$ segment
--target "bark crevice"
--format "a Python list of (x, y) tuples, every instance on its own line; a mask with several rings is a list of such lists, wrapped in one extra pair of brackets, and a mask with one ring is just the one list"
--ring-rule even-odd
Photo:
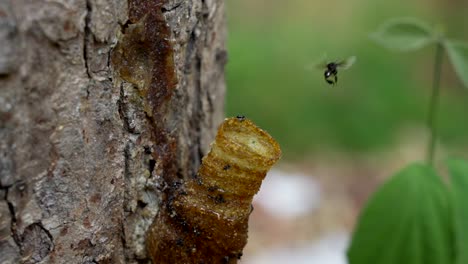
[[(199, 122), (193, 122), (192, 126), (194, 130), (194, 134), (193, 137), (195, 141), (195, 144), (197, 151), (195, 159), (197, 168), (201, 163), (201, 161), (204, 155), (203, 148), (202, 150), (203, 145), (202, 138), (202, 124)], [(195, 61), (195, 74), (196, 78), (195, 85), (195, 97), (202, 97), (203, 91), (201, 76), (202, 59), (199, 54), (196, 54)], [(194, 111), (197, 115), (191, 120), (204, 120), (205, 113), (202, 111), (196, 111), (196, 109), (203, 109), (202, 100), (197, 100), (193, 107), (195, 107)], [(199, 169), (195, 168), (195, 172)]]
[(164, 5), (161, 9), (161, 10), (163, 13), (175, 11), (177, 9), (182, 6), (183, 2), (178, 2), (176, 3), (172, 6), (168, 7), (164, 7)]
[(13, 203), (9, 200), (8, 196), (9, 190), (12, 186), (2, 186), (0, 189), (3, 189), (5, 194), (3, 199), (6, 201), (10, 215), (10, 229), (11, 235), (17, 247), (20, 248), (21, 244), (17, 233), (16, 226), (16, 222), (17, 222), (15, 209)]
[[(88, 60), (89, 48), (88, 46), (92, 36), (91, 27), (90, 29), (91, 19), (91, 15), (92, 9), (91, 0), (86, 0), (86, 13), (84, 21), (85, 21), (84, 29), (83, 46), (83, 56), (86, 73), (89, 79), (91, 79), (92, 78), (90, 68), (89, 70)], [(88, 94), (89, 96), (89, 92), (87, 92)]]

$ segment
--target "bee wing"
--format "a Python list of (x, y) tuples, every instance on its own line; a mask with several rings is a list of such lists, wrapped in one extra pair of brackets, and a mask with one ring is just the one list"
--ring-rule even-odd
[(356, 60), (356, 56), (352, 56), (343, 61), (339, 63), (339, 67), (343, 69), (347, 69), (352, 66), (355, 62)]
[(309, 71), (316, 70), (322, 70), (326, 68), (327, 66), (327, 56), (325, 52), (320, 58), (313, 63), (311, 63), (305, 66), (305, 70)]

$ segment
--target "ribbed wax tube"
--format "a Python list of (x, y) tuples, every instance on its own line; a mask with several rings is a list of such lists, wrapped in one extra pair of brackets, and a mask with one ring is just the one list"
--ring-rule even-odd
[(239, 117), (226, 119), (219, 128), (215, 140), (212, 144), (210, 152), (204, 157), (197, 176), (174, 190), (160, 210), (148, 232), (147, 239), (147, 249), (154, 263), (236, 263), (242, 255), (242, 251), (247, 241), (248, 220), (251, 210), (252, 197), (257, 193), (267, 172), (280, 157), (281, 152), (278, 143), (267, 133), (256, 126), (249, 120)]

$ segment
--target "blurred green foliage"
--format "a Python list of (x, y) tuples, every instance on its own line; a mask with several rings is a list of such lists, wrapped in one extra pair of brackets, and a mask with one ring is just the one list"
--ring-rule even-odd
[[(316, 153), (325, 148), (333, 148), (339, 151), (362, 152), (384, 149), (398, 140), (397, 135), (407, 128), (420, 128), (424, 132), (432, 77), (433, 49), (427, 48), (412, 54), (391, 53), (370, 41), (367, 35), (390, 16), (419, 16), (428, 21), (445, 19), (440, 7), (427, 5), (422, 1), (409, 2), (405, 1), (362, 0), (349, 2), (337, 1), (262, 1), (232, 0), (227, 2), (229, 36), (228, 40), (229, 62), (227, 66), (227, 115), (243, 114), (252, 119), (271, 134), (280, 142), (286, 159), (294, 159), (306, 153)], [(456, 78), (445, 57), (442, 84), (442, 96), (438, 122), (440, 141), (454, 150), (466, 148), (468, 141), (468, 124), (466, 115), (468, 108), (468, 93)], [(330, 86), (323, 80), (323, 70), (306, 70), (307, 66), (317, 61), (325, 52), (330, 59), (341, 59), (353, 55), (357, 55), (357, 62), (348, 70), (338, 72), (339, 81), (337, 86)], [(458, 33), (457, 38), (464, 39), (463, 32), (449, 27), (463, 21), (455, 9), (449, 9), (451, 20), (447, 23), (450, 33)]]
[(468, 263), (468, 251), (466, 250), (468, 247), (468, 226), (465, 224), (468, 220), (468, 207), (466, 200), (468, 197), (468, 162), (458, 158), (451, 158), (447, 163), (449, 170), (452, 187), (454, 215), (455, 216), (454, 223), (454, 227), (456, 238), (455, 243), (457, 254), (456, 264), (461, 264)]
[(468, 195), (468, 162), (458, 158), (449, 158), (445, 163), (448, 168), (451, 182), (448, 187), (442, 178), (432, 166), (424, 164), (414, 163), (410, 164), (387, 180), (371, 197), (360, 215), (347, 252), (348, 262), (352, 264), (356, 263), (363, 264), (383, 263), (440, 264), (465, 264), (468, 260), (468, 229), (466, 225), (468, 214), (466, 202)]
[[(383, 264), (405, 263), (412, 264), (455, 264), (455, 255), (462, 253), (456, 251), (455, 240), (459, 235), (458, 228), (454, 233), (454, 217), (458, 220), (467, 220), (460, 215), (454, 214), (452, 194), (431, 166), (423, 164), (413, 163), (400, 171), (393, 176), (374, 193), (361, 213), (347, 253), (349, 264), (372, 264), (376, 263)], [(465, 171), (460, 170), (461, 174), (466, 177)], [(460, 193), (468, 192), (465, 188)]]

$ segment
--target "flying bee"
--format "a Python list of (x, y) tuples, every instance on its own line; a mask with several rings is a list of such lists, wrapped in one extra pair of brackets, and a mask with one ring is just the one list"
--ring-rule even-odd
[(321, 70), (325, 69), (324, 74), (324, 78), (327, 83), (331, 85), (333, 85), (337, 84), (338, 80), (338, 69), (342, 69), (345, 70), (352, 66), (355, 62), (356, 60), (356, 56), (352, 56), (344, 60), (327, 62), (329, 61), (323, 59), (320, 63), (316, 64), (316, 68), (323, 69)]

